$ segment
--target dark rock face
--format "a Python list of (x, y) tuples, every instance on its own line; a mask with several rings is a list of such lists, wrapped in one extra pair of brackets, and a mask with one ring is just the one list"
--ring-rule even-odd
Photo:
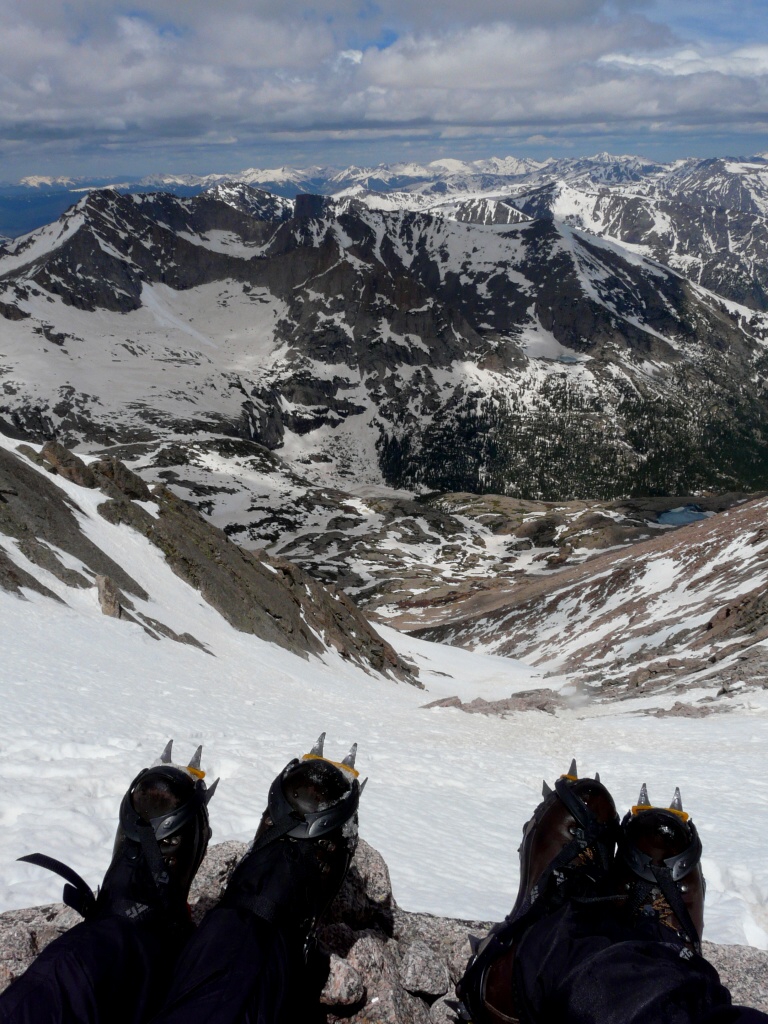
[(0, 531), (27, 546), (25, 552), (32, 560), (46, 568), (56, 567), (55, 574), (69, 585), (95, 585), (81, 574), (72, 574), (59, 561), (50, 547), (59, 548), (81, 561), (95, 577), (97, 573), (111, 577), (120, 588), (138, 597), (146, 599), (147, 593), (123, 568), (105, 554), (83, 534), (73, 513), (77, 506), (54, 483), (20, 458), (0, 448), (0, 489), (5, 499), (0, 505)]
[[(491, 923), (461, 921), (402, 911), (394, 899), (386, 865), (378, 853), (361, 839), (346, 882), (319, 931), (319, 949), (326, 962), (327, 980), (320, 996), (328, 1024), (429, 1024), (455, 1024), (456, 1017), (449, 1003), (470, 955), (469, 934), (483, 935)], [(0, 914), (0, 990), (23, 971), (47, 944), (79, 921), (78, 916), (63, 904)], [(704, 952), (733, 994), (734, 1001), (768, 1011), (768, 954), (749, 947), (715, 945), (704, 942)], [(194, 918), (197, 922), (217, 903), (231, 873), (246, 848), (244, 844), (230, 842), (211, 847), (189, 894)]]

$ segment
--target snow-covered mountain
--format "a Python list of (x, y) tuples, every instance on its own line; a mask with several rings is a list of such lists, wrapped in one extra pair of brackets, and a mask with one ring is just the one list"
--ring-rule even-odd
[(1, 415), (9, 428), (32, 437), (59, 432), (67, 441), (124, 442), (200, 430), (244, 436), (303, 463), (317, 482), (385, 484), (419, 490), (483, 490), (534, 498), (601, 497), (630, 493), (686, 493), (709, 486), (748, 490), (764, 485), (768, 471), (765, 439), (766, 319), (745, 307), (730, 303), (654, 261), (546, 215), (515, 223), (472, 223), (430, 213), (376, 210), (353, 200), (303, 196), (292, 202), (241, 184), (186, 198), (157, 194), (128, 196), (109, 190), (90, 192), (56, 223), (12, 242), (0, 255), (0, 310), (4, 316)]

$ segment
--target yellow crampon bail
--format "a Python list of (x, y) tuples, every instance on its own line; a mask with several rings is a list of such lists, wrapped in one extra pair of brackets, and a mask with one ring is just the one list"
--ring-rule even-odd
[[(199, 745), (192, 758), (187, 766), (177, 765), (173, 766), (179, 768), (196, 779), (204, 779), (206, 774), (200, 767), (202, 750), (202, 745)], [(172, 752), (173, 740), (169, 740), (160, 757), (159, 763), (173, 765), (172, 756)]]
[(302, 761), (313, 760), (321, 760), (330, 764), (355, 778), (359, 777), (359, 773), (354, 767), (357, 749), (357, 743), (353, 744), (349, 752), (341, 762), (334, 761), (324, 756), (323, 750), (326, 733), (324, 731), (320, 736), (310, 752), (302, 756)]
[(653, 809), (667, 811), (676, 815), (683, 821), (688, 821), (690, 817), (688, 813), (683, 810), (679, 787), (676, 787), (672, 802), (669, 807), (656, 807), (651, 804), (648, 795), (647, 786), (643, 782), (640, 792), (637, 804), (633, 805), (631, 809), (632, 816)]

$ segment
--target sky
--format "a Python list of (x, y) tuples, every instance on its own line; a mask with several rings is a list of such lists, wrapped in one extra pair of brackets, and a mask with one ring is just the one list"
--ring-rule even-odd
[(471, 159), (511, 155), (536, 157), (632, 152), (660, 161), (688, 156), (745, 155), (768, 151), (768, 3), (764, 0), (495, 0), (317, 0), (217, 0), (155, 0), (149, 4), (101, 0), (0, 0), (0, 181), (36, 174), (100, 175), (231, 172), (250, 167), (370, 164), (451, 157)]

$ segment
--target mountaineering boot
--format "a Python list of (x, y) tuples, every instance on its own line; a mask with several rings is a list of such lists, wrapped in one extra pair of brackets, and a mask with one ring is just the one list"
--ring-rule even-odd
[(512, 976), (516, 943), (529, 926), (573, 898), (596, 898), (605, 894), (610, 881), (619, 822), (613, 798), (598, 778), (578, 778), (574, 760), (568, 772), (556, 781), (554, 791), (544, 782), (543, 799), (523, 829), (523, 839), (520, 849), (520, 883), (517, 898), (510, 914), (477, 945), (456, 990), (460, 1003), (460, 1018), (479, 1024), (497, 1024), (517, 1021), (513, 997)]
[(85, 881), (71, 869), (52, 858), (39, 854), (19, 858), (60, 873), (68, 882), (64, 889), (63, 901), (89, 919), (100, 919), (115, 915), (137, 922), (155, 923), (175, 929), (187, 929), (190, 925), (187, 901), (190, 886), (204, 856), (211, 834), (207, 806), (217, 786), (206, 787), (200, 765), (201, 747), (185, 767), (171, 763), (172, 742), (169, 742), (156, 764), (139, 772), (130, 785), (121, 803), (112, 859), (96, 899)]
[(358, 831), (357, 810), (362, 789), (354, 766), (356, 744), (342, 762), (331, 761), (323, 756), (324, 732), (309, 754), (289, 762), (270, 787), (267, 806), (251, 847), (233, 873), (219, 906), (244, 909), (264, 920), (281, 927), (306, 946), (317, 922), (340, 889), (357, 845)]
[(617, 858), (617, 892), (627, 897), (622, 909), (634, 924), (656, 920), (663, 926), (664, 941), (674, 941), (695, 952), (700, 953), (705, 885), (700, 863), (702, 847), (695, 825), (683, 809), (678, 788), (669, 808), (653, 807), (648, 801), (647, 787), (643, 785), (638, 802), (627, 814), (622, 823)]

